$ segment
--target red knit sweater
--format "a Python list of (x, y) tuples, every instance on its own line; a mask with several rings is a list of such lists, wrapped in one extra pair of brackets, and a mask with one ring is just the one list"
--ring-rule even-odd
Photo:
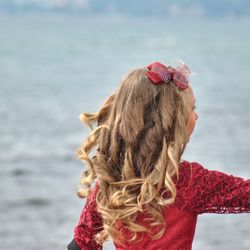
[[(190, 163), (184, 160), (180, 165), (178, 182), (176, 183), (177, 193), (175, 202), (163, 210), (167, 226), (164, 234), (159, 240), (152, 240), (148, 234), (141, 234), (142, 240), (136, 243), (129, 243), (125, 246), (120, 246), (116, 245), (116, 250), (166, 250), (191, 250), (198, 215), (204, 213), (239, 213), (250, 212), (250, 179), (247, 180), (217, 171), (207, 170), (197, 163)], [(95, 197), (98, 190), (97, 184), (92, 191), (81, 214), (79, 222), (75, 229), (74, 239), (80, 250), (102, 249), (102, 246), (98, 245), (94, 242), (93, 237), (102, 227), (102, 220), (96, 209)], [(139, 223), (144, 223), (145, 216), (142, 212), (137, 218)], [(123, 230), (125, 237), (129, 235), (129, 231)]]

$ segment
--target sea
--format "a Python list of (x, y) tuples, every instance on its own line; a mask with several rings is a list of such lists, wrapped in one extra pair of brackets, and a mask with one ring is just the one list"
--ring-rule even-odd
[[(198, 162), (209, 170), (217, 170), (246, 179), (250, 179), (250, 112), (250, 18), (226, 17), (154, 17), (146, 16), (142, 17), (114, 15), (88, 15), (57, 13), (18, 13), (0, 13), (0, 248), (7, 250), (49, 250), (64, 249), (73, 237), (74, 228), (77, 223), (85, 202), (76, 196), (77, 187), (81, 174), (85, 169), (85, 165), (76, 158), (76, 150), (86, 137), (90, 130), (85, 125), (80, 123), (79, 116), (80, 112), (97, 112), (106, 98), (116, 90), (123, 76), (129, 71), (137, 67), (143, 67), (154, 61), (158, 61), (175, 66), (179, 65), (177, 59), (184, 61), (194, 72), (190, 80), (197, 100), (196, 105), (199, 116), (194, 133), (183, 155), (183, 159)], [(199, 215), (192, 250), (250, 250), (250, 215), (246, 214), (207, 214)], [(115, 249), (111, 241), (103, 246), (107, 250)]]

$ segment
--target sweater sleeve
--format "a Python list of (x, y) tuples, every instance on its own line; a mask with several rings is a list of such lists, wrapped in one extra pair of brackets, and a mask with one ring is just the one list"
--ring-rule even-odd
[(250, 212), (250, 180), (244, 180), (243, 178), (230, 175), (218, 171), (206, 169), (197, 163), (191, 163), (191, 180), (189, 192), (189, 205), (192, 212), (196, 214), (209, 213), (245, 213)]
[(103, 228), (102, 218), (100, 216), (97, 211), (96, 202), (96, 197), (99, 187), (97, 183), (89, 195), (86, 202), (85, 206), (82, 211), (80, 217), (78, 224), (75, 229), (74, 232), (74, 241), (79, 248), (79, 249), (84, 250), (101, 250), (102, 246), (96, 243), (94, 238), (95, 234), (102, 230)]

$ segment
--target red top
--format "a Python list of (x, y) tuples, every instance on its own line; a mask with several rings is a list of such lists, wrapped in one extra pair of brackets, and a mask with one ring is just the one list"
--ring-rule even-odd
[[(207, 170), (197, 163), (190, 163), (185, 161), (180, 164), (178, 183), (176, 183), (177, 193), (176, 199), (174, 203), (164, 209), (164, 216), (167, 226), (164, 234), (159, 240), (152, 240), (149, 235), (143, 233), (143, 240), (123, 247), (116, 245), (116, 250), (130, 250), (134, 249), (139, 250), (161, 250), (165, 249), (172, 250), (191, 250), (194, 236), (197, 219), (197, 215), (204, 213), (239, 213), (250, 212), (250, 179), (247, 180), (217, 171)], [(99, 186), (95, 186), (88, 198), (85, 206), (81, 214), (79, 222), (75, 229), (74, 235), (74, 239), (81, 250), (101, 250), (102, 246), (98, 245), (94, 242), (93, 237), (102, 227), (102, 220), (96, 209), (95, 197)], [(142, 212), (138, 217), (138, 222), (146, 224), (142, 221), (145, 216)], [(130, 233), (124, 230), (124, 235)]]

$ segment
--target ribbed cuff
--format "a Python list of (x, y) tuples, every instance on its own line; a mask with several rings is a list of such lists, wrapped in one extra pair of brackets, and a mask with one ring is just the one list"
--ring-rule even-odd
[(77, 244), (74, 239), (68, 244), (67, 249), (70, 250), (81, 250)]

